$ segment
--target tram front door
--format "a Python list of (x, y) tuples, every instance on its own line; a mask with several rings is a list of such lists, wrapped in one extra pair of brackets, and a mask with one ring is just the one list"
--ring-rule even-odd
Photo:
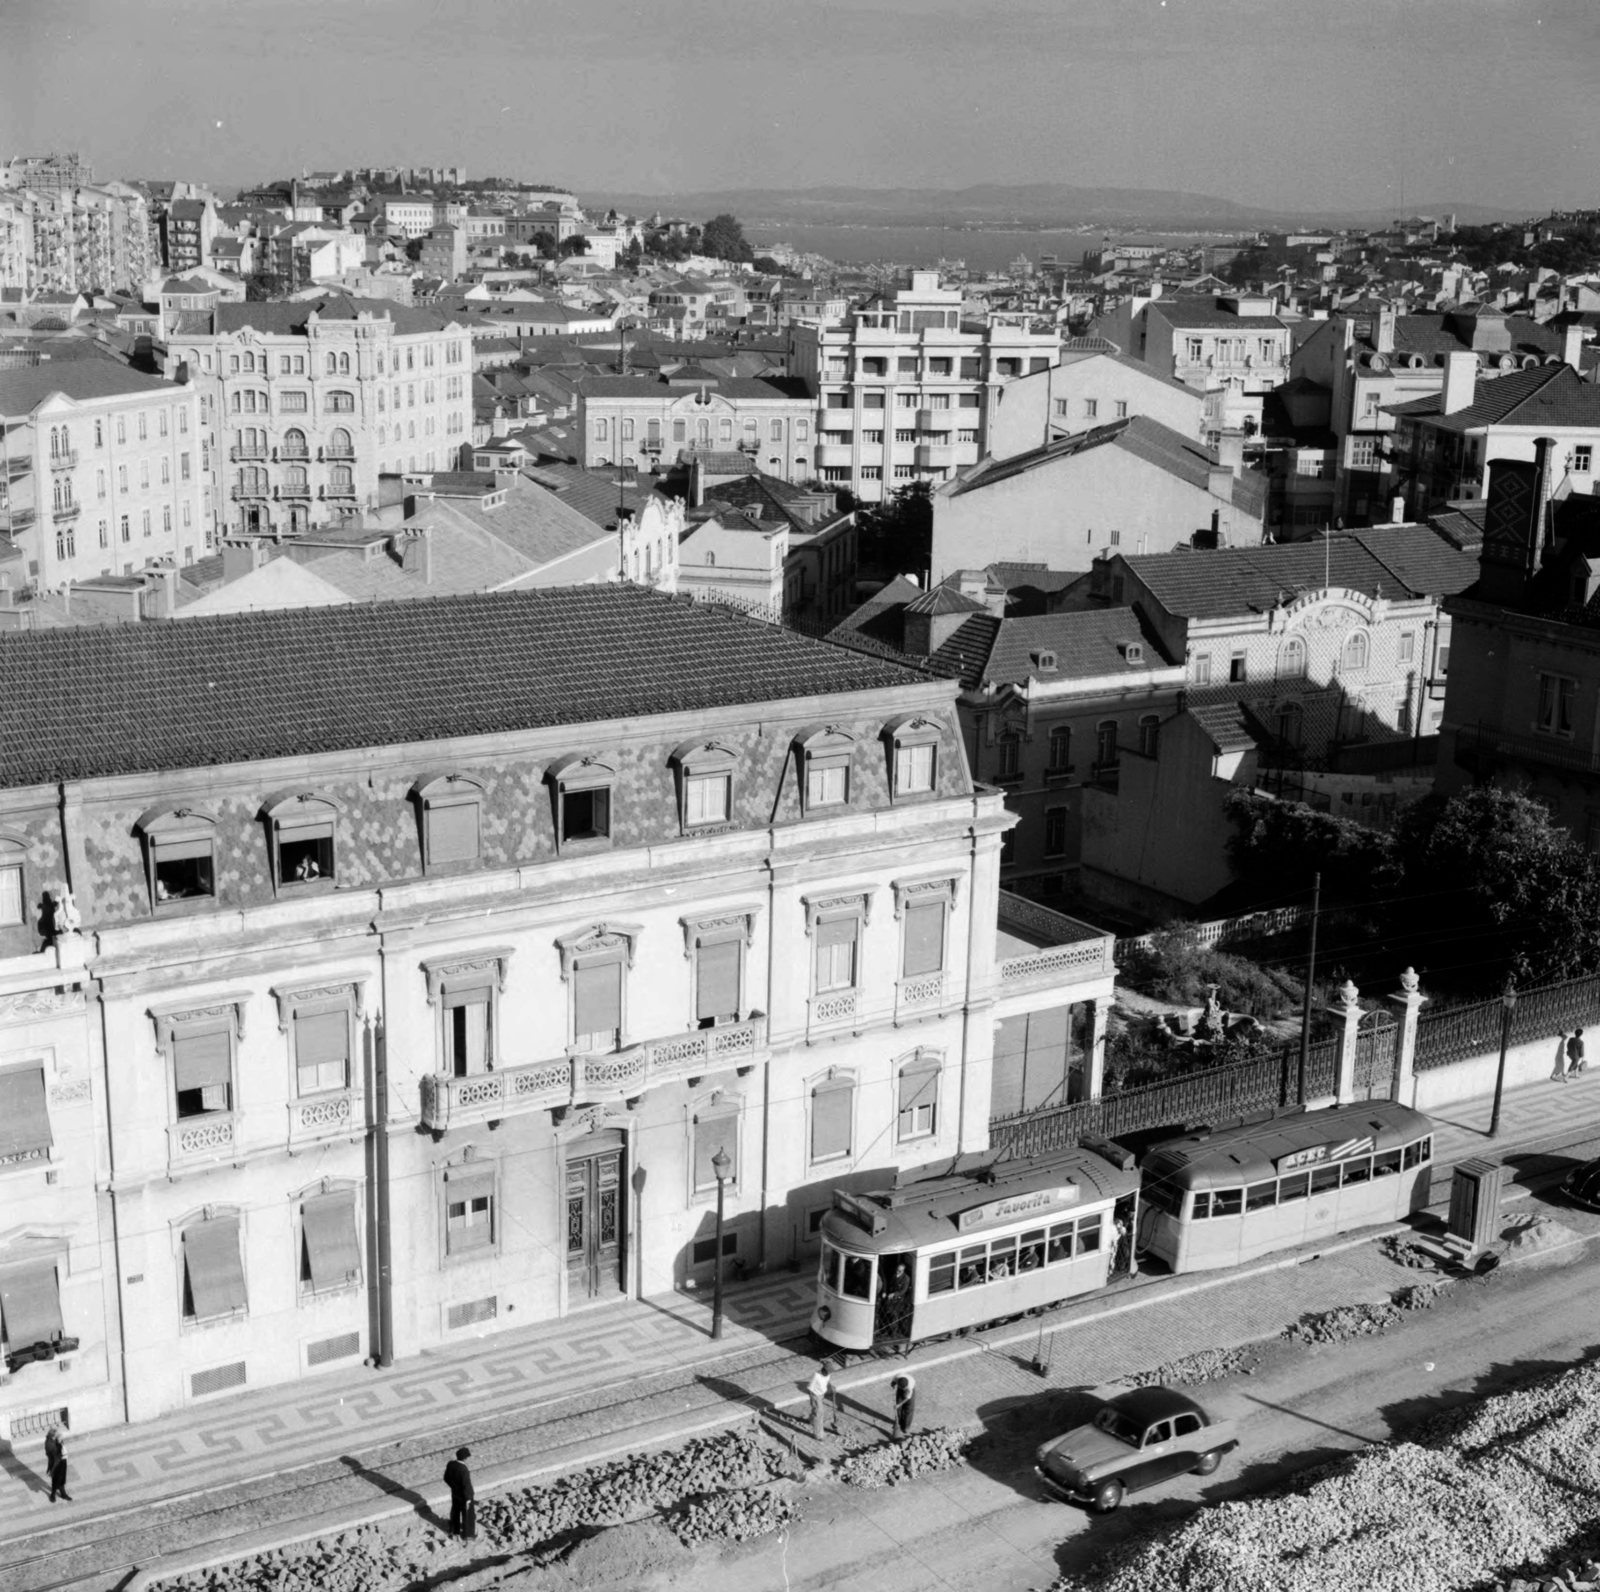
[(623, 1292), (624, 1151), (620, 1132), (595, 1134), (593, 1142), (588, 1141), (567, 1160), (565, 1190), (569, 1305), (616, 1297)]

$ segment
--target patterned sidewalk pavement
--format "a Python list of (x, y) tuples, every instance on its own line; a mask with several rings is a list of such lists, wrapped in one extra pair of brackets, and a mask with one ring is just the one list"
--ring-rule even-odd
[[(282, 1518), (305, 1514), (307, 1493), (347, 1520), (373, 1508), (375, 1493), (388, 1508), (408, 1508), (437, 1492), (437, 1448), (470, 1440), (484, 1486), (745, 1418), (753, 1409), (804, 1443), (802, 1380), (809, 1369), (804, 1334), (812, 1301), (811, 1276), (784, 1272), (729, 1289), (725, 1339), (709, 1339), (709, 1303), (680, 1296), (618, 1303), (404, 1362), (388, 1371), (347, 1370), (204, 1405), (143, 1425), (83, 1434), (74, 1445), (75, 1504), (68, 1515), (46, 1503), (40, 1455), (0, 1449), (0, 1544), (0, 1589), (45, 1585), (64, 1578), (67, 1563), (135, 1515), (169, 1504), (191, 1517), (212, 1499), (219, 1515), (240, 1501), (267, 1499), (251, 1515), (264, 1528), (274, 1516), (269, 1497), (283, 1498)], [(1370, 1244), (1357, 1244), (1309, 1264), (1172, 1278), (1150, 1278), (1081, 1300), (1047, 1318), (1051, 1385), (1088, 1385), (1192, 1351), (1251, 1340), (1309, 1310), (1384, 1293), (1394, 1269)], [(1504, 1157), (1521, 1180), (1540, 1176), (1572, 1156), (1600, 1153), (1600, 1081), (1532, 1084), (1505, 1096), (1500, 1139), (1485, 1137), (1492, 1102), (1478, 1098), (1437, 1114), (1440, 1168), (1478, 1154)], [(968, 1421), (984, 1399), (1039, 1392), (1041, 1381), (1029, 1367), (1039, 1328), (1033, 1324), (917, 1353), (925, 1421)], [(894, 1365), (869, 1364), (844, 1374), (846, 1440), (873, 1432)], [(44, 1550), (62, 1572), (46, 1578), (24, 1566)], [(1436, 1205), (1449, 1197), (1444, 1171), (1435, 1180)], [(1116, 1331), (1080, 1332), (1111, 1316)]]

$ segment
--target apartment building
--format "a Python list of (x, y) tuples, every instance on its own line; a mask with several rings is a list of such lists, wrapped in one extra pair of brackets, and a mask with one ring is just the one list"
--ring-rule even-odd
[(0, 420), (3, 424), (5, 495), (0, 504), (0, 526), (25, 556), (28, 582), (43, 590), (57, 590), (70, 582), (104, 576), (129, 576), (154, 563), (188, 564), (204, 554), (207, 538), (201, 409), (196, 391), (103, 359), (78, 359), (0, 371)]
[(378, 475), (451, 469), (471, 434), (471, 336), (462, 322), (448, 315), (382, 301), (332, 295), (288, 302), (219, 304), (213, 311), (186, 316), (168, 335), (168, 372), (199, 393), (210, 528), (258, 535), (276, 529), (291, 534), (354, 518), (377, 505)]
[(174, 198), (166, 208), (161, 222), (166, 268), (178, 274), (214, 264), (213, 247), (218, 235), (218, 216), (216, 203), (209, 195), (193, 198)]
[(34, 278), (33, 208), (28, 195), (0, 190), (0, 288), (28, 290)]
[(848, 490), (865, 502), (883, 501), (898, 488), (916, 482), (941, 483), (988, 452), (988, 433), (1002, 387), (1013, 378), (1044, 370), (1058, 362), (1061, 343), (1057, 328), (1036, 329), (1028, 314), (992, 312), (979, 322), (963, 318), (961, 289), (940, 287), (937, 272), (913, 271), (908, 286), (870, 302), (839, 325), (799, 324), (788, 328), (789, 370), (817, 395), (817, 474), (823, 482)]
[[(126, 1418), (132, 1420), (377, 1356), (385, 1360), (559, 1317), (598, 1301), (709, 1285), (715, 1265), (806, 1265), (836, 1187), (857, 1191), (988, 1143), (994, 1034), (1038, 1023), (1028, 1062), (1035, 1089), (1065, 1100), (1096, 1090), (1113, 975), (1109, 938), (1059, 915), (1034, 913), (1000, 933), (997, 865), (1006, 818), (997, 794), (972, 787), (947, 683), (665, 595), (613, 585), (240, 616), (93, 631), (94, 667), (84, 668), (83, 632), (0, 637), (0, 830), (26, 915), (71, 887), (92, 986), (88, 1080), (114, 1265)], [(78, 1272), (61, 1206), (45, 1239), (0, 1234), (0, 1286), (54, 1256), (64, 1329), (88, 1342), (93, 1272)], [(31, 1364), (0, 1395), (13, 1410), (64, 1403), (71, 1379)], [(37, 1062), (27, 1062), (28, 1140), (64, 1142), (76, 1120), (38, 1112)], [(36, 1195), (37, 1157), (0, 1178)], [(727, 1221), (720, 1255), (713, 1235), (723, 1154)], [(126, 681), (141, 682), (138, 718), (128, 716)]]

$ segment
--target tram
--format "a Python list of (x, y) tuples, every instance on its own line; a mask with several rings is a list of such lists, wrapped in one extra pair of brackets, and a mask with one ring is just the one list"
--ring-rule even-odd
[(1178, 1272), (1229, 1267), (1275, 1250), (1321, 1239), (1355, 1228), (1395, 1220), (1427, 1206), (1433, 1156), (1432, 1121), (1422, 1114), (1392, 1101), (1368, 1101), (1346, 1106), (1278, 1114), (1269, 1119), (1203, 1130), (1155, 1143), (1143, 1154), (1138, 1247), (1141, 1260), (1152, 1255)]
[(822, 1217), (818, 1301), (810, 1323), (815, 1334), (837, 1350), (885, 1352), (1037, 1310), (1106, 1286), (1117, 1265), (1127, 1265), (1137, 1214), (1139, 1179), (1132, 1154), (1107, 1141), (1041, 1156), (924, 1178), (884, 1191), (854, 1195), (835, 1189), (832, 1208)]

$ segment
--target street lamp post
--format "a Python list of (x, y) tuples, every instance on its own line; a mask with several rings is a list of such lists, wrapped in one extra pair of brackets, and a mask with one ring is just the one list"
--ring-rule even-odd
[(714, 1340), (722, 1339), (723, 1331), (723, 1247), (725, 1181), (731, 1168), (731, 1160), (725, 1147), (719, 1147), (711, 1162), (717, 1183), (717, 1199), (714, 1244), (714, 1285), (711, 1336)]
[(1498, 1136), (1500, 1126), (1502, 1098), (1512, 1019), (1516, 1003), (1516, 995), (1512, 980), (1508, 977), (1505, 990), (1501, 998), (1502, 1010), (1501, 1038), (1492, 1113), (1488, 1136), (1493, 1139)]

